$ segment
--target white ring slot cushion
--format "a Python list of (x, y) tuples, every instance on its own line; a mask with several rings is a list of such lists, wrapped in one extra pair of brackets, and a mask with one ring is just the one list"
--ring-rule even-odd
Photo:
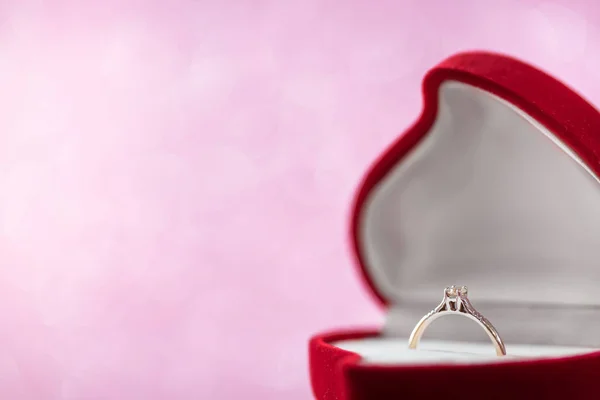
[(407, 337), (420, 318), (440, 303), (446, 285), (467, 285), (472, 304), (495, 325), (507, 346), (508, 357), (553, 357), (588, 352), (600, 347), (600, 183), (587, 167), (549, 131), (516, 107), (489, 93), (464, 83), (447, 82), (441, 85), (437, 118), (429, 133), (372, 191), (362, 211), (360, 229), (360, 247), (366, 268), (378, 290), (390, 304), (382, 338), (338, 342), (337, 346), (362, 354), (366, 362), (389, 363), (500, 361), (484, 331), (475, 323), (465, 318), (451, 316), (437, 320), (426, 331), (418, 351), (407, 350)]

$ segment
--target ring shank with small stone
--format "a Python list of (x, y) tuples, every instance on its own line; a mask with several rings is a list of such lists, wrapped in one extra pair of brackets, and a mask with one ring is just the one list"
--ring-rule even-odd
[(491, 340), (495, 347), (497, 356), (502, 356), (506, 355), (505, 345), (494, 326), (473, 307), (467, 296), (468, 290), (466, 286), (449, 286), (444, 291), (444, 297), (441, 303), (434, 309), (420, 320), (413, 330), (409, 339), (409, 349), (416, 349), (422, 336), (429, 325), (438, 318), (449, 315), (460, 315), (471, 319), (478, 323), (485, 331)]

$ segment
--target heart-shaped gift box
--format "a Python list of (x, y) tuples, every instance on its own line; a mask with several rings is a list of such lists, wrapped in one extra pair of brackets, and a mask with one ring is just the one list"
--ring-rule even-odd
[[(386, 311), (386, 322), (380, 330), (346, 329), (315, 335), (310, 342), (310, 365), (313, 390), (317, 400), (444, 399), (451, 395), (463, 399), (600, 399), (600, 113), (572, 89), (534, 66), (504, 55), (482, 52), (470, 52), (453, 55), (429, 71), (423, 81), (424, 110), (415, 123), (375, 162), (358, 189), (352, 214), (351, 239), (362, 277)], [(408, 337), (418, 320), (439, 303), (446, 285), (468, 285), (472, 304), (495, 325), (506, 344), (508, 356), (498, 358), (483, 329), (464, 318), (442, 318), (428, 329), (418, 350), (408, 350)]]

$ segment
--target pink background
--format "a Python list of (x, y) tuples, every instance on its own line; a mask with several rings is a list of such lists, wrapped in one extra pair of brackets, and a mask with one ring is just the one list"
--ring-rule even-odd
[(465, 49), (488, 49), (506, 52), (533, 62), (568, 82), (596, 104), (600, 102), (600, 3), (591, 0), (539, 1), (424, 0), (404, 1), (258, 0), (48, 1), (0, 1), (0, 398), (11, 400), (147, 400), (310, 399), (306, 347), (308, 337), (316, 331), (351, 324), (379, 324), (383, 316), (355, 274), (346, 241), (349, 202), (358, 179), (380, 151), (417, 117), (420, 107), (420, 79), (426, 70), (451, 53)]

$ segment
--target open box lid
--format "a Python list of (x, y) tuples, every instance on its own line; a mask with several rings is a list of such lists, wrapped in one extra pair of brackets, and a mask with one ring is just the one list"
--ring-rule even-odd
[[(532, 342), (571, 343), (600, 346), (600, 287), (600, 113), (571, 89), (547, 74), (518, 60), (498, 54), (471, 52), (454, 55), (429, 71), (423, 81), (424, 106), (421, 116), (375, 163), (362, 182), (356, 196), (351, 228), (353, 248), (363, 276), (375, 295), (389, 310), (386, 332), (405, 336), (421, 316), (439, 302), (444, 286), (468, 285), (476, 307), (492, 320), (505, 339), (518, 338)], [(531, 324), (545, 327), (538, 331)], [(466, 337), (459, 329), (457, 336)]]

